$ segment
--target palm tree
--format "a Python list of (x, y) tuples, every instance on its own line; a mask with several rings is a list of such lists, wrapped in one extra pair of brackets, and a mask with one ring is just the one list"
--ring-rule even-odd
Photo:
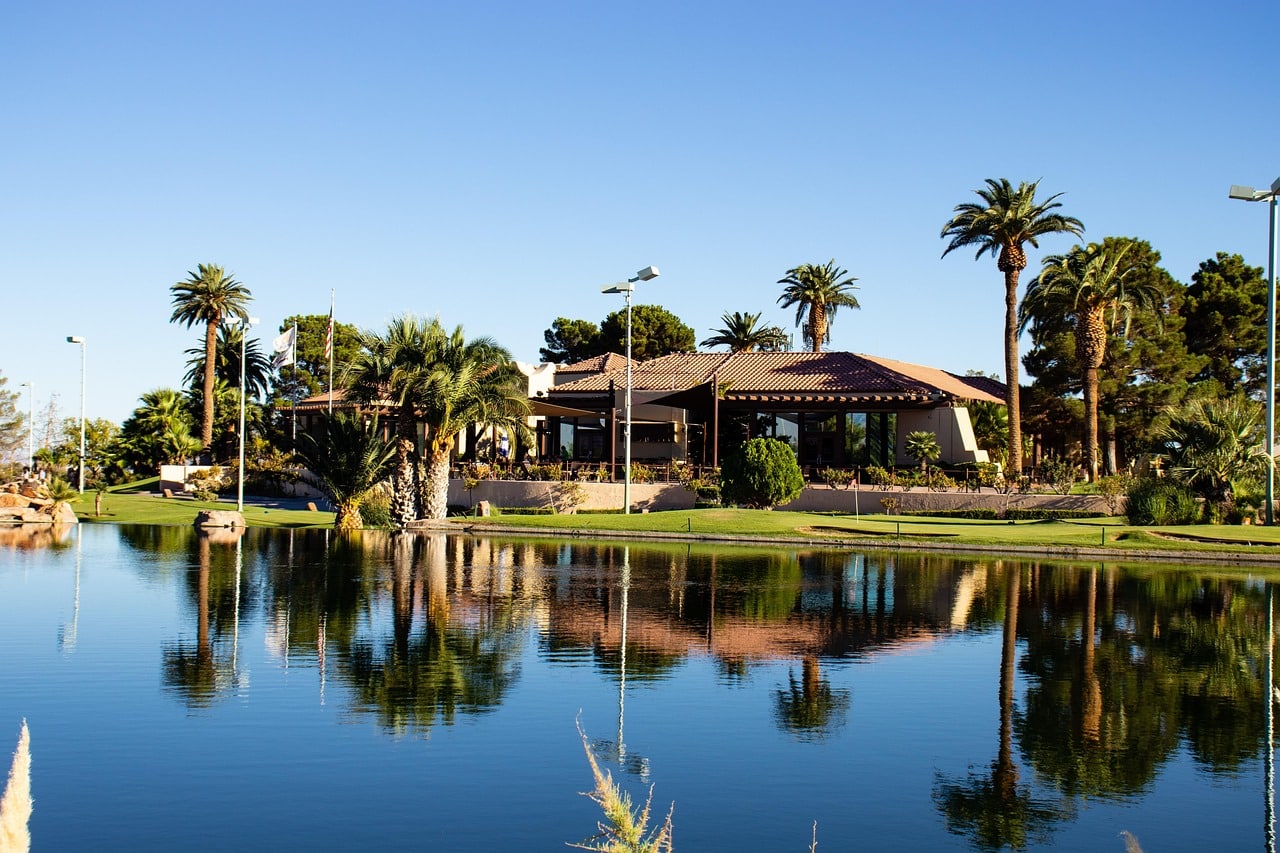
[(188, 272), (188, 278), (171, 286), (173, 311), (169, 322), (182, 322), (189, 328), (198, 323), (205, 323), (205, 358), (203, 382), (201, 441), (205, 448), (212, 444), (214, 417), (214, 390), (217, 329), (224, 320), (232, 317), (244, 320), (248, 319), (247, 304), (251, 297), (250, 291), (219, 266), (211, 264), (199, 264), (196, 272)]
[(336, 513), (334, 528), (341, 530), (353, 530), (363, 528), (360, 505), (390, 473), (395, 460), (396, 448), (382, 437), (375, 416), (367, 425), (362, 416), (340, 412), (324, 421), (322, 437), (305, 432), (299, 439), (298, 456), (310, 473), (308, 481), (317, 488), (333, 503)]
[(1038, 238), (1047, 234), (1068, 233), (1080, 236), (1084, 228), (1080, 220), (1052, 212), (1061, 205), (1055, 201), (1061, 194), (1056, 194), (1039, 204), (1034, 197), (1039, 182), (1021, 183), (1015, 189), (1007, 179), (986, 179), (986, 189), (975, 190), (982, 202), (956, 205), (953, 216), (942, 229), (941, 237), (951, 239), (942, 257), (957, 248), (977, 246), (976, 259), (988, 252), (997, 257), (997, 267), (1004, 274), (1005, 292), (1005, 361), (1006, 401), (1009, 418), (1008, 453), (1009, 467), (1015, 477), (1021, 473), (1022, 453), (1019, 390), (1017, 292), (1019, 274), (1028, 265), (1023, 245), (1027, 243), (1038, 248)]
[(180, 392), (172, 389), (156, 389), (143, 394), (140, 399), (141, 404), (123, 424), (119, 437), (119, 444), (128, 463), (135, 468), (158, 470), (159, 465), (181, 463), (198, 453), (203, 445), (191, 433), (192, 422), (188, 398)]
[(907, 455), (919, 461), (921, 468), (921, 473), (926, 473), (928, 463), (941, 457), (941, 449), (936, 434), (930, 431), (920, 430), (910, 432), (905, 438), (903, 448)]
[(777, 301), (784, 307), (797, 306), (795, 325), (801, 328), (804, 340), (818, 353), (830, 337), (830, 325), (839, 307), (860, 308), (859, 303), (850, 291), (858, 288), (851, 283), (858, 280), (831, 260), (825, 265), (803, 264), (792, 269), (777, 283), (785, 285), (783, 293)]
[(1259, 404), (1242, 396), (1230, 398), (1193, 399), (1168, 412), (1168, 422), (1156, 432), (1162, 445), (1170, 476), (1184, 483), (1206, 499), (1206, 515), (1210, 515), (1213, 506), (1223, 515), (1233, 507), (1236, 482), (1252, 480), (1256, 482), (1266, 475), (1268, 467), (1268, 453), (1262, 432), (1263, 414)]
[(787, 334), (778, 326), (757, 326), (762, 314), (758, 313), (726, 312), (721, 319), (723, 327), (711, 330), (716, 334), (700, 343), (704, 347), (727, 346), (731, 352), (780, 351), (787, 345)]
[[(241, 361), (241, 340), (244, 335), (244, 327), (220, 325), (217, 332), (215, 366), (215, 381), (219, 379), (238, 388), (240, 383)], [(244, 353), (246, 394), (250, 399), (261, 399), (268, 393), (273, 363), (262, 353), (259, 339), (245, 340)], [(185, 386), (194, 389), (203, 382), (205, 362), (205, 351), (203, 347), (186, 349), (188, 369), (183, 379)]]
[(432, 519), (446, 518), (450, 455), (457, 435), (472, 424), (500, 428), (527, 441), (529, 408), (526, 380), (514, 365), (509, 353), (486, 336), (466, 342), (461, 325), (449, 333), (436, 318), (426, 329), (431, 369), (425, 381), (421, 402), (423, 418), (427, 426), (427, 480), (424, 499), (424, 517)]
[(428, 322), (406, 315), (392, 320), (384, 334), (364, 332), (360, 336), (360, 350), (354, 360), (347, 365), (344, 377), (353, 401), (366, 405), (389, 406), (395, 418), (395, 462), (392, 474), (391, 515), (396, 524), (403, 527), (420, 517), (417, 426), (419, 408), (431, 366), (427, 342)]
[(1128, 338), (1129, 322), (1134, 311), (1154, 309), (1163, 303), (1164, 294), (1148, 279), (1140, 277), (1129, 283), (1126, 278), (1137, 268), (1128, 256), (1134, 244), (1130, 241), (1113, 241), (1109, 244), (1092, 244), (1074, 247), (1066, 254), (1045, 257), (1041, 272), (1028, 288), (1019, 311), (1019, 331), (1035, 320), (1049, 320), (1066, 315), (1074, 319), (1076, 354), (1081, 366), (1086, 425), (1085, 448), (1086, 469), (1090, 483), (1097, 480), (1099, 466), (1098, 441), (1098, 371), (1105, 357), (1110, 334), (1120, 327), (1122, 338)]

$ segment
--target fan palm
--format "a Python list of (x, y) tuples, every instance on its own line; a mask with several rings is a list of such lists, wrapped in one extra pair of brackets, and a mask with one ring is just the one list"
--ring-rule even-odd
[(427, 426), (427, 479), (424, 502), (425, 518), (440, 519), (446, 517), (450, 455), (458, 434), (472, 424), (499, 428), (527, 439), (529, 407), (526, 381), (515, 366), (509, 353), (490, 338), (484, 337), (467, 341), (460, 326), (449, 332), (435, 319), (426, 329), (431, 369), (425, 379), (421, 401), (423, 419)]
[(850, 291), (858, 288), (851, 283), (858, 280), (831, 260), (825, 265), (803, 264), (792, 269), (778, 283), (786, 286), (777, 301), (784, 307), (796, 306), (795, 325), (801, 328), (803, 338), (814, 352), (820, 352), (823, 344), (829, 341), (831, 323), (839, 307), (860, 308), (859, 302)]
[(1157, 433), (1171, 477), (1184, 483), (1206, 499), (1206, 511), (1211, 503), (1225, 513), (1234, 503), (1235, 484), (1240, 481), (1257, 480), (1267, 475), (1268, 453), (1262, 432), (1263, 417), (1260, 405), (1242, 396), (1237, 397), (1194, 399), (1169, 412), (1169, 420)]
[(362, 404), (388, 407), (395, 416), (395, 462), (392, 474), (391, 514), (396, 524), (403, 527), (420, 517), (417, 428), (419, 407), (431, 367), (427, 341), (428, 322), (406, 315), (392, 320), (384, 334), (365, 332), (360, 335), (360, 351), (346, 367), (345, 378), (352, 400)]
[(927, 472), (928, 463), (937, 460), (941, 455), (941, 448), (936, 434), (930, 431), (911, 431), (905, 438), (903, 448), (907, 455), (919, 461), (922, 473)]
[(1085, 413), (1085, 465), (1090, 482), (1097, 480), (1099, 465), (1098, 442), (1098, 371), (1105, 357), (1110, 336), (1117, 329), (1127, 339), (1130, 319), (1135, 310), (1150, 310), (1162, 305), (1164, 294), (1146, 278), (1127, 279), (1136, 268), (1130, 257), (1131, 241), (1113, 241), (1108, 244), (1076, 246), (1066, 254), (1046, 256), (1040, 273), (1028, 288), (1019, 311), (1019, 330), (1032, 322), (1066, 316), (1074, 319), (1076, 355), (1083, 373), (1082, 379)]
[(787, 334), (778, 326), (759, 326), (761, 313), (726, 312), (721, 319), (723, 327), (711, 330), (716, 334), (700, 343), (704, 347), (727, 346), (731, 352), (780, 351), (787, 345)]
[(188, 278), (171, 286), (173, 310), (170, 321), (183, 323), (189, 328), (198, 323), (205, 323), (205, 359), (203, 379), (201, 438), (204, 447), (208, 447), (213, 441), (214, 407), (214, 386), (216, 366), (216, 344), (217, 330), (223, 320), (233, 317), (243, 320), (248, 318), (247, 305), (251, 297), (250, 291), (219, 266), (211, 264), (199, 264), (196, 272), (188, 272)]
[(1053, 212), (1062, 205), (1055, 200), (1062, 194), (1055, 194), (1043, 202), (1036, 202), (1035, 195), (1038, 182), (1020, 183), (1015, 189), (1007, 179), (986, 179), (986, 188), (975, 191), (982, 202), (956, 205), (953, 216), (943, 227), (941, 237), (950, 241), (943, 253), (943, 257), (958, 248), (977, 246), (976, 259), (988, 252), (997, 258), (997, 267), (1004, 274), (1005, 292), (1005, 362), (1006, 400), (1009, 417), (1008, 453), (1009, 466), (1015, 476), (1021, 473), (1022, 453), (1019, 388), (1017, 290), (1020, 273), (1027, 265), (1024, 243), (1038, 248), (1038, 238), (1048, 234), (1063, 233), (1082, 234), (1083, 226), (1079, 220)]
[(342, 531), (362, 528), (361, 504), (390, 473), (395, 460), (395, 446), (382, 438), (376, 417), (366, 424), (362, 416), (339, 412), (324, 421), (322, 434), (318, 436), (305, 432), (299, 439), (298, 457), (311, 474), (306, 479), (326, 496), (334, 506), (336, 514), (334, 527)]

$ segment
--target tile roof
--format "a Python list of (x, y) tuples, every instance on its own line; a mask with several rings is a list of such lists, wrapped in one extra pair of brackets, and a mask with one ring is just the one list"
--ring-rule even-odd
[[(640, 363), (633, 368), (632, 388), (638, 392), (680, 391), (709, 382), (714, 375), (726, 399), (819, 399), (870, 395), (918, 400), (950, 398), (1001, 402), (1003, 398), (994, 392), (999, 384), (984, 377), (961, 377), (936, 368), (845, 352), (770, 352), (762, 353), (679, 353)], [(551, 395), (607, 392), (611, 381), (619, 388), (625, 383), (625, 370), (618, 369), (590, 376), (553, 387)]]
[[(559, 366), (556, 371), (557, 375), (568, 373), (599, 373), (619, 369), (625, 369), (627, 361), (626, 357), (617, 353), (610, 352), (602, 355), (589, 358), (567, 365)], [(640, 362), (633, 362), (634, 365)]]

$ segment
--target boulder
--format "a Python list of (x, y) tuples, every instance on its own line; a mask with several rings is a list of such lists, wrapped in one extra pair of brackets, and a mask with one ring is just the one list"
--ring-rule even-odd
[(193, 525), (198, 528), (242, 528), (246, 526), (242, 512), (230, 510), (205, 510), (197, 513)]

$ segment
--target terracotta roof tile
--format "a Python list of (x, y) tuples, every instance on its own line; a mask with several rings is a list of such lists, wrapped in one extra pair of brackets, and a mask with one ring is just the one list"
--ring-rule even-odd
[(556, 371), (557, 375), (568, 373), (598, 373), (618, 369), (625, 369), (627, 361), (626, 357), (617, 353), (610, 352), (602, 355), (589, 358), (567, 365), (559, 366)]
[[(788, 398), (837, 398), (850, 395), (873, 395), (919, 399), (934, 397), (1001, 401), (992, 391), (993, 380), (975, 377), (959, 377), (939, 369), (845, 352), (789, 352), (785, 353), (689, 353), (675, 354), (634, 365), (632, 387), (639, 392), (676, 391), (701, 385), (715, 376), (726, 398), (756, 399), (763, 395)], [(561, 384), (551, 390), (551, 395), (607, 392), (611, 380), (619, 388), (625, 381), (625, 369), (617, 369)]]

